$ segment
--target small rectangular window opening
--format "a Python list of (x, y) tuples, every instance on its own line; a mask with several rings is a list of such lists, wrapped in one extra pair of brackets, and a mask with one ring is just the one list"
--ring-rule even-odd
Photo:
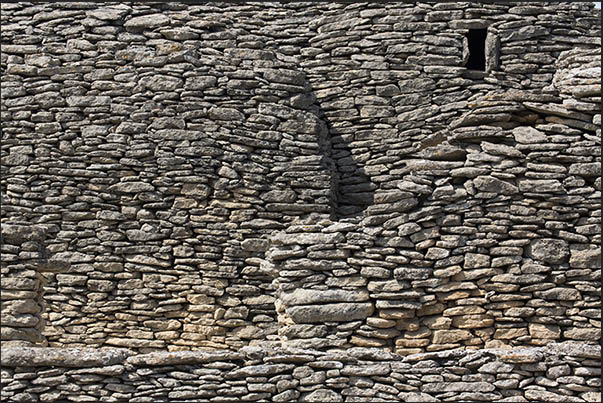
[(485, 71), (486, 60), (485, 59), (485, 45), (487, 34), (487, 29), (470, 29), (467, 34), (468, 43), (469, 57), (466, 66), (467, 69), (472, 70)]

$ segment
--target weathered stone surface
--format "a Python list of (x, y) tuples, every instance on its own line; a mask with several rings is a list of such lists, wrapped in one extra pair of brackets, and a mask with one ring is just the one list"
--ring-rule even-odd
[(472, 336), (470, 332), (465, 330), (436, 330), (433, 334), (433, 343), (439, 344), (454, 343), (471, 338)]
[(530, 127), (518, 127), (513, 130), (513, 134), (515, 139), (518, 143), (528, 144), (541, 143), (545, 143), (548, 141), (546, 135), (542, 132), (534, 128)]
[(519, 181), (519, 190), (523, 192), (528, 192), (551, 193), (559, 193), (564, 192), (564, 188), (560, 181), (556, 180), (537, 180), (525, 179)]
[(539, 239), (530, 243), (527, 249), (528, 256), (547, 263), (558, 264), (563, 263), (569, 258), (569, 246), (565, 241), (557, 239)]
[(597, 269), (601, 269), (601, 247), (594, 245), (588, 245), (570, 244), (570, 256), (569, 263), (570, 267), (574, 268)]
[(123, 182), (110, 186), (107, 190), (111, 192), (132, 193), (146, 192), (155, 190), (154, 186), (148, 183), (144, 182)]
[(357, 291), (331, 290), (319, 291), (321, 290), (303, 289), (298, 289), (290, 293), (281, 293), (279, 297), (285, 305), (289, 306), (338, 302), (361, 302), (369, 300), (369, 295), (367, 291), (361, 290)]
[(108, 21), (112, 21), (119, 20), (129, 14), (129, 10), (127, 8), (108, 7), (104, 8), (100, 8), (87, 11), (86, 14), (87, 16), (101, 20)]
[(293, 234), (279, 233), (271, 239), (278, 244), (288, 245), (295, 244), (303, 245), (316, 244), (325, 244), (343, 242), (345, 238), (341, 233), (325, 233), (305, 234), (301, 233)]
[(586, 177), (601, 177), (601, 162), (595, 162), (593, 163), (578, 163), (570, 165), (569, 169), (569, 173), (575, 175)]
[(248, 366), (225, 374), (225, 379), (241, 378), (249, 376), (268, 376), (291, 371), (295, 366), (292, 364), (269, 364), (267, 365), (258, 365)]
[(560, 339), (561, 333), (559, 326), (555, 325), (540, 324), (534, 323), (529, 325), (529, 333), (532, 338), (553, 339)]
[(500, 180), (496, 178), (489, 176), (477, 176), (473, 181), (474, 186), (478, 189), (485, 192), (501, 193), (506, 195), (518, 193), (518, 188), (514, 184)]
[(311, 323), (334, 322), (347, 322), (353, 320), (358, 320), (365, 319), (375, 311), (372, 303), (330, 303), (319, 305), (310, 305), (294, 306), (286, 309), (287, 314), (297, 323)]
[(394, 278), (398, 280), (423, 280), (429, 278), (430, 274), (430, 270), (428, 270), (417, 268), (399, 268), (394, 270)]
[[(485, 4), (475, 9), (459, 4), (401, 3), (360, 8), (343, 4), (220, 4), (36, 4), (2, 4), (2, 293), (2, 344), (35, 342), (61, 346), (124, 346), (140, 352), (210, 349), (239, 351), (244, 345), (289, 345), (331, 351), (351, 345), (395, 349), (402, 355), (444, 349), (543, 345), (552, 339), (597, 344), (600, 253), (600, 21), (588, 4)], [(99, 392), (93, 373), (83, 374), (90, 384), (76, 392), (77, 381), (61, 382), (62, 389), (43, 391), (22, 372), (6, 400), (139, 400), (192, 399), (271, 400), (276, 385), (269, 379), (222, 381), (218, 374), (248, 366), (301, 361), (298, 355), (267, 361), (256, 350), (238, 359), (191, 365), (197, 380), (217, 385), (194, 384), (140, 364), (136, 376), (105, 382)], [(484, 364), (480, 361), (440, 379), (430, 371), (454, 356), (432, 356), (412, 379), (405, 379), (410, 360), (399, 374), (383, 373), (389, 380), (343, 379), (344, 359), (363, 360), (346, 351), (329, 362), (318, 363), (290, 389), (276, 388), (282, 399), (300, 400), (318, 389), (330, 389), (350, 400), (402, 398), (400, 393), (419, 392), (422, 384), (449, 381), (486, 382), (497, 386), (496, 392), (463, 391), (433, 395), (446, 400), (495, 400), (515, 397), (510, 391), (557, 387), (533, 374), (533, 383), (472, 371)], [(474, 66), (466, 30), (487, 28), (484, 66)], [(567, 378), (558, 382), (569, 401), (601, 385), (590, 379)], [(295, 324), (289, 308), (326, 310), (316, 322)], [(56, 382), (63, 374), (54, 368), (39, 384)], [(520, 371), (546, 371), (544, 360)], [(330, 305), (348, 304), (342, 313)], [(138, 390), (124, 381), (136, 378)], [(286, 380), (291, 371), (273, 375)]]
[(98, 367), (117, 364), (123, 362), (132, 352), (125, 349), (106, 349), (108, 350), (74, 348), (56, 349), (38, 347), (3, 349), (3, 353), (0, 358), (3, 367), (45, 367), (57, 365), (64, 367)]
[(150, 14), (137, 17), (134, 17), (128, 20), (124, 24), (124, 28), (135, 31), (140, 31), (146, 29), (152, 29), (167, 25), (170, 21), (170, 18), (163, 14)]
[(429, 383), (421, 387), (421, 391), (426, 393), (457, 392), (473, 391), (474, 392), (490, 392), (496, 390), (495, 386), (485, 382), (442, 382), (438, 383)]
[(464, 269), (472, 269), (479, 268), (488, 267), (490, 263), (490, 256), (482, 254), (466, 253), (464, 260)]
[(342, 396), (335, 392), (331, 390), (327, 389), (318, 389), (305, 396), (302, 396), (299, 401), (302, 402), (343, 402), (344, 400)]

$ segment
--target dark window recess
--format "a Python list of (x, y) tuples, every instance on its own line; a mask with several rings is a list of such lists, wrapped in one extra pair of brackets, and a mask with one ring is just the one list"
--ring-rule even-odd
[(469, 58), (465, 67), (468, 69), (473, 70), (485, 71), (485, 66), (486, 62), (485, 57), (485, 45), (487, 33), (487, 29), (470, 29), (467, 34), (468, 42), (469, 54)]

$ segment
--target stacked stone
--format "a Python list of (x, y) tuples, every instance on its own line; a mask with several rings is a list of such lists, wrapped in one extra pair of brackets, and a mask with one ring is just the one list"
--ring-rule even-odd
[[(466, 120), (479, 119), (482, 108), (463, 117), (457, 129), (451, 130), (444, 145), (425, 148), (401, 170), (397, 190), (375, 192), (375, 202), (366, 210), (364, 219), (358, 224), (347, 222), (335, 223), (316, 217), (300, 222), (274, 237), (268, 255), (278, 275), (281, 335), (295, 345), (312, 346), (346, 345), (395, 347), (400, 355), (461, 347), (473, 348), (531, 344), (542, 345), (557, 339), (596, 342), (600, 339), (599, 285), (600, 271), (600, 185), (595, 177), (600, 174), (600, 157), (594, 124), (578, 131), (575, 123), (557, 119), (561, 106), (552, 102), (544, 106), (535, 106), (527, 92), (515, 95), (519, 107), (539, 112), (533, 127), (523, 126), (507, 129), (497, 126), (463, 127)], [(584, 114), (578, 122), (592, 121), (593, 117)], [(339, 315), (329, 315), (330, 309), (339, 311)]]
[(126, 350), (53, 349), (19, 348), (4, 349), (2, 357), (2, 401), (53, 401), (57, 400), (155, 402), (194, 401), (199, 402), (242, 401), (303, 402), (381, 402), (404, 401), (421, 402), (464, 401), (529, 402), (533, 401), (568, 402), (600, 402), (600, 347), (571, 344), (553, 344), (545, 348), (531, 348), (508, 351), (491, 349), (473, 352), (459, 350), (413, 355), (405, 358), (376, 349), (356, 348), (326, 352), (304, 349), (270, 350), (244, 346), (239, 352), (217, 351), (166, 352), (134, 355)]
[[(57, 229), (48, 250), (73, 264), (71, 273), (51, 276), (46, 299), (49, 303), (47, 335), (51, 345), (114, 345), (140, 349), (238, 348), (255, 340), (277, 338), (274, 269), (263, 261), (270, 234), (311, 213), (331, 214), (356, 228), (341, 230), (344, 241), (321, 245), (301, 244), (302, 253), (333, 264), (332, 276), (310, 279), (306, 288), (357, 291), (361, 302), (338, 290), (337, 303), (373, 303), (382, 322), (354, 323), (355, 341), (415, 352), (463, 346), (481, 346), (493, 338), (503, 343), (541, 343), (555, 339), (597, 340), (598, 285), (600, 168), (600, 118), (596, 68), (601, 23), (588, 3), (479, 4), (429, 2), (406, 4), (225, 4), (221, 5), (68, 3), (63, 5), (18, 3), (2, 4), (2, 164), (3, 222), (48, 223)], [(487, 29), (485, 72), (467, 70), (469, 29)], [(333, 321), (347, 344), (351, 329)], [(562, 51), (578, 49), (555, 65)], [(305, 231), (292, 225), (291, 234)]]
[(279, 317), (279, 334), (283, 340), (295, 340), (292, 344), (298, 347), (319, 349), (347, 345), (346, 341), (368, 316), (374, 312), (374, 303), (370, 302), (369, 293), (366, 288), (367, 280), (360, 271), (359, 266), (350, 264), (352, 250), (361, 248), (354, 243), (357, 227), (354, 223), (334, 223), (323, 216), (312, 216), (271, 237), (271, 247), (267, 255), (267, 266), (271, 268), (276, 278), (275, 283), (278, 287), (276, 306)]
[[(304, 75), (287, 55), (300, 50), (282, 36), (294, 29), (297, 20), (280, 19), (295, 12), (289, 9), (273, 10), (252, 6), (278, 22), (275, 31), (262, 34), (263, 23), (236, 4), (226, 7), (170, 5), (142, 6), (71, 4), (64, 8), (50, 6), (4, 5), (6, 26), (2, 34), (7, 46), (2, 48), (3, 84), (3, 130), (7, 137), (2, 152), (8, 175), (2, 179), (6, 194), (3, 219), (10, 221), (26, 216), (33, 221), (56, 224), (59, 229), (48, 248), (60, 258), (72, 262), (72, 273), (51, 276), (47, 294), (49, 327), (45, 330), (51, 345), (97, 346), (105, 344), (140, 349), (208, 347), (235, 348), (276, 333), (272, 277), (260, 267), (268, 233), (309, 212), (331, 212), (333, 199), (326, 127), (312, 112), (313, 97)], [(31, 25), (37, 35), (25, 34), (19, 22), (22, 15), (36, 15)], [(69, 25), (79, 26), (76, 32), (60, 30)]]
[[(560, 53), (578, 47), (600, 49), (600, 24), (585, 3), (564, 4), (552, 3), (493, 4), (443, 3), (422, 2), (409, 4), (336, 4), (322, 6), (324, 16), (308, 24), (315, 34), (310, 40), (312, 59), (300, 61), (315, 91), (318, 103), (331, 130), (333, 155), (339, 174), (339, 217), (355, 216), (372, 203), (375, 190), (396, 189), (397, 169), (418, 142), (431, 140), (468, 109), (476, 98), (502, 88), (522, 90), (540, 90), (550, 84), (555, 70), (554, 64)], [(467, 33), (470, 29), (486, 29), (487, 33), (485, 44), (486, 61), (483, 72), (465, 68), (469, 56)], [(489, 119), (508, 122), (515, 111), (508, 107), (489, 112)]]
[(42, 273), (45, 272), (67, 270), (66, 265), (55, 261), (49, 261), (48, 254), (45, 244), (47, 229), (41, 226), (3, 224), (1, 228), (1, 235), (0, 239), (2, 259), (0, 266), (2, 276), (0, 297), (1, 301), (1, 334), (0, 339), (3, 347), (42, 345), (47, 345), (46, 340), (42, 334), (45, 324), (42, 314), (46, 305), (43, 299), (44, 289), (47, 279)]
[[(334, 223), (317, 218), (294, 225), (275, 237), (268, 256), (277, 269), (280, 291), (282, 335), (296, 345), (308, 345), (310, 337), (326, 334), (346, 339), (347, 345), (395, 347), (400, 355), (457, 348), (502, 347), (527, 344), (543, 345), (555, 340), (600, 341), (600, 225), (600, 128), (596, 126), (600, 98), (585, 95), (580, 102), (582, 112), (567, 111), (560, 96), (567, 88), (562, 85), (549, 91), (547, 104), (533, 102), (538, 96), (530, 92), (494, 94), (476, 102), (478, 106), (457, 121), (456, 127), (443, 135), (437, 146), (423, 143), (398, 172), (397, 190), (375, 191), (374, 204), (367, 208), (359, 225), (348, 222)], [(350, 303), (363, 315), (343, 323), (307, 326), (328, 310), (327, 302)], [(563, 56), (559, 65), (576, 58), (593, 62), (573, 73), (592, 85), (600, 72), (596, 58), (577, 51)], [(493, 111), (508, 107), (510, 98), (516, 111), (525, 111), (507, 122), (491, 119)], [(312, 346), (329, 345), (326, 340), (316, 340)], [(332, 287), (354, 291), (350, 296)], [(531, 126), (523, 120), (530, 115)], [(346, 321), (343, 314), (337, 320)]]

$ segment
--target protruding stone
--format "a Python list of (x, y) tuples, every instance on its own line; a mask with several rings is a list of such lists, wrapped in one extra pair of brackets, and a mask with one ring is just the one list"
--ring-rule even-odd
[(307, 305), (293, 306), (286, 309), (287, 314), (297, 323), (312, 323), (335, 322), (346, 322), (356, 320), (361, 320), (365, 319), (375, 311), (372, 303), (330, 303), (321, 305)]
[(147, 29), (152, 29), (167, 25), (170, 21), (170, 18), (164, 14), (150, 14), (137, 17), (134, 17), (126, 21), (124, 25), (125, 28), (132, 31), (141, 31)]
[(558, 239), (545, 238), (533, 241), (527, 248), (527, 255), (533, 258), (547, 263), (556, 264), (564, 263), (568, 258), (570, 253), (568, 245), (566, 241)]

